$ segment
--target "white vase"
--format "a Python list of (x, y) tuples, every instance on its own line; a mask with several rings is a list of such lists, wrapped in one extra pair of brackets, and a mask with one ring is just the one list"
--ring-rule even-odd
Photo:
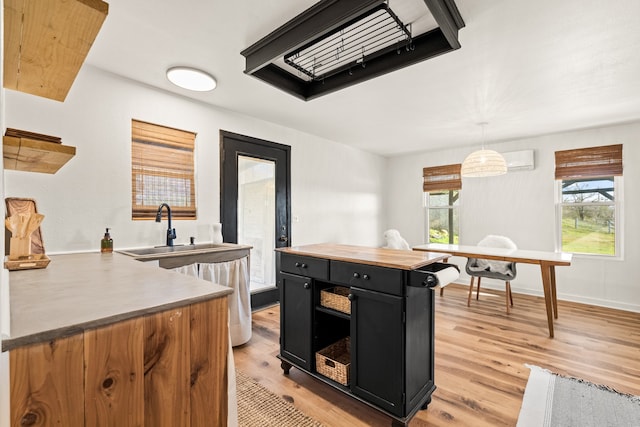
[(212, 241), (214, 244), (218, 244), (223, 243), (222, 227), (222, 223), (215, 223), (212, 225), (213, 231)]

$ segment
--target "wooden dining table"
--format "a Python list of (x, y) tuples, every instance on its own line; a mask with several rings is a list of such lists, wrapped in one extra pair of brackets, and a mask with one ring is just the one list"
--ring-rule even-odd
[(431, 243), (412, 247), (413, 250), (448, 254), (454, 256), (530, 264), (536, 264), (540, 266), (549, 333), (550, 337), (554, 338), (554, 319), (558, 318), (555, 266), (571, 266), (572, 257), (571, 253), (541, 251), (533, 250), (510, 249), (448, 244)]

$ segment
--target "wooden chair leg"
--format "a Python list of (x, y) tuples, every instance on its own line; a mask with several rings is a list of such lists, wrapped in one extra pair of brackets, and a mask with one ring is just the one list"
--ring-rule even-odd
[(440, 287), (440, 294), (441, 298), (443, 296), (444, 288), (445, 287)]
[(476, 296), (476, 300), (479, 300), (480, 285), (481, 281), (481, 277), (478, 277), (477, 289)]
[(470, 286), (469, 289), (467, 306), (470, 307), (470, 303), (472, 292), (473, 292), (474, 278), (475, 277), (471, 276)]
[(513, 302), (510, 284), (509, 280), (504, 283), (506, 284), (505, 289), (506, 310), (507, 314), (510, 314), (510, 306), (513, 306)]
[(509, 296), (510, 304), (513, 308), (513, 303), (512, 292), (510, 284), (510, 282), (507, 282), (507, 284), (509, 291)]

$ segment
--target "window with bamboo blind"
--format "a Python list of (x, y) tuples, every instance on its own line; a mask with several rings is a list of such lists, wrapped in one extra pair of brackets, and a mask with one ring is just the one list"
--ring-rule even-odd
[(427, 242), (432, 243), (438, 243), (459, 244), (459, 199), (462, 186), (461, 173), (461, 164), (453, 164), (440, 166), (423, 168), (423, 190), (425, 197), (426, 219), (426, 227), (428, 231)]
[(171, 207), (173, 219), (196, 219), (196, 205), (194, 171), (194, 161), (195, 133), (135, 120), (132, 120), (132, 172), (131, 176), (132, 190), (132, 219), (137, 220), (154, 219), (159, 204), (166, 203)]
[(558, 245), (562, 251), (582, 254), (608, 256), (621, 256), (620, 239), (622, 222), (620, 217), (622, 212), (620, 197), (616, 197), (621, 193), (623, 166), (623, 145), (620, 144), (559, 151), (555, 152), (555, 177), (558, 183), (557, 200), (559, 240)]

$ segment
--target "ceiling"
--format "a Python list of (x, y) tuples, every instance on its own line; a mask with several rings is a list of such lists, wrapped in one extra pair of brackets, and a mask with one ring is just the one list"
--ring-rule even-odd
[[(459, 33), (460, 49), (324, 96), (305, 102), (244, 73), (245, 61), (240, 52), (312, 5), (317, 0), (183, 0), (106, 0), (110, 5), (109, 14), (85, 62), (94, 66), (148, 85), (385, 156), (451, 147), (475, 147), (482, 141), (480, 122), (487, 122), (484, 139), (488, 143), (569, 130), (640, 120), (640, 24), (640, 2), (636, 0), (601, 1), (597, 0), (455, 0), (466, 25)], [(210, 73), (218, 79), (218, 87), (211, 93), (194, 93), (175, 87), (166, 79), (165, 69), (178, 65), (194, 66)]]

